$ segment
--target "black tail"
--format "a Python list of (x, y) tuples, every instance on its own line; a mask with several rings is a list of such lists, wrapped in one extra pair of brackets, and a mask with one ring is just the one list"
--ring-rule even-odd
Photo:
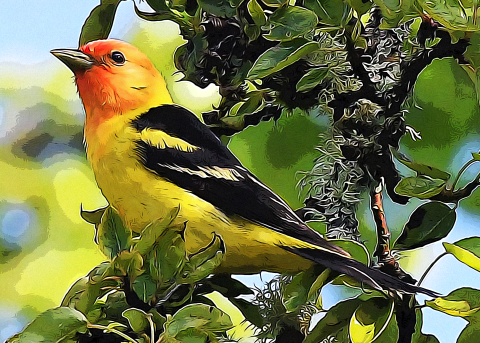
[(410, 294), (421, 293), (434, 297), (440, 296), (434, 291), (407, 283), (397, 278), (391, 276), (376, 269), (369, 268), (364, 264), (353, 259), (322, 250), (282, 246), (282, 248), (340, 273), (351, 276), (359, 281), (364, 283), (378, 290), (388, 290), (401, 293), (406, 293)]

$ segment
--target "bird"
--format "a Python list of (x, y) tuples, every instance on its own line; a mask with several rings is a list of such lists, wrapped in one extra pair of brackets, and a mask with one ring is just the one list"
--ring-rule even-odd
[(87, 157), (93, 170), (97, 184), (110, 206), (115, 208), (126, 226), (138, 234), (149, 224), (166, 216), (175, 208), (180, 208), (172, 225), (186, 224), (184, 236), (187, 253), (195, 253), (210, 243), (213, 235), (220, 235), (226, 248), (223, 260), (214, 273), (255, 274), (265, 271), (280, 273), (297, 273), (317, 265), (348, 275), (377, 290), (406, 294), (423, 293), (430, 296), (437, 295), (433, 291), (407, 283), (353, 259), (347, 252), (325, 239), (301, 220), (282, 198), (276, 194), (249, 171), (206, 125), (190, 110), (173, 103), (164, 78), (145, 54), (129, 43), (113, 39), (91, 41), (77, 49), (55, 49), (50, 52), (72, 70), (85, 113), (84, 139)]

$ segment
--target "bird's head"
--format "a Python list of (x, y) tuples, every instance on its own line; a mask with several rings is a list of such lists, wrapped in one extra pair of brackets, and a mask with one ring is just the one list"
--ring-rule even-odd
[(163, 78), (146, 55), (133, 46), (123, 41), (109, 39), (93, 41), (77, 49), (57, 49), (50, 51), (73, 71), (80, 96), (83, 102), (87, 115), (87, 119), (93, 120), (95, 119), (105, 121), (109, 116), (120, 115), (136, 109), (140, 110), (172, 102)]

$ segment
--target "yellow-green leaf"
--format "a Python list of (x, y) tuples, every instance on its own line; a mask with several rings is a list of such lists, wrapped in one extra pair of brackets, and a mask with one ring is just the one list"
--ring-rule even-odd
[(456, 242), (452, 244), (450, 243), (442, 243), (446, 251), (456, 257), (460, 261), (474, 269), (480, 272), (480, 237), (471, 237)]

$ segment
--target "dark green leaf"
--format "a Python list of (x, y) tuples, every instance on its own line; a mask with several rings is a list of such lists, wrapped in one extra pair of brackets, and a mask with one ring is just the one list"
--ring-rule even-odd
[(267, 18), (263, 10), (256, 0), (250, 0), (247, 6), (248, 10), (248, 11), (254, 22), (256, 26), (262, 26), (266, 24), (267, 20)]
[(255, 25), (247, 24), (244, 29), (245, 33), (248, 37), (250, 41), (254, 41), (260, 36), (261, 32), (261, 28)]
[(307, 40), (303, 38), (298, 38), (288, 42), (283, 42), (278, 45), (267, 50), (257, 59), (247, 76), (248, 79), (258, 79), (272, 74), (290, 65), (304, 57), (318, 48), (318, 43)]
[(253, 294), (252, 290), (241, 282), (233, 278), (229, 275), (225, 274), (216, 274), (201, 282), (211, 286), (212, 291), (217, 291), (227, 298), (236, 297), (242, 295)]
[(269, 18), (268, 23), (271, 27), (271, 32), (263, 37), (272, 40), (289, 41), (314, 29), (318, 23), (317, 16), (311, 11), (302, 7), (290, 6), (282, 6), (276, 10)]
[(480, 237), (471, 237), (463, 239), (452, 244), (448, 243), (443, 243), (445, 250), (449, 253), (453, 255), (460, 261), (474, 269), (480, 272)]
[(236, 14), (236, 8), (232, 6), (232, 4), (227, 0), (198, 0), (198, 4), (207, 12), (223, 18), (230, 18)]
[(274, 7), (278, 7), (285, 4), (288, 1), (286, 0), (261, 0), (263, 3), (269, 6)]
[(318, 67), (309, 71), (301, 77), (296, 86), (297, 92), (303, 92), (308, 91), (312, 89), (321, 83), (322, 83), (328, 74), (329, 70), (328, 66), (321, 66), (323, 67)]
[(50, 309), (37, 316), (31, 323), (27, 325), (23, 331), (7, 340), (6, 343), (27, 343), (60, 342), (76, 342), (74, 336), (78, 333), (85, 333), (87, 330), (87, 321), (84, 315), (80, 312), (74, 309), (67, 307), (57, 307), (59, 308)]
[(334, 0), (304, 0), (304, 6), (309, 9), (313, 11), (318, 17), (321, 23), (332, 26), (343, 27), (347, 23), (350, 16), (350, 6), (342, 1)]
[(246, 320), (250, 321), (251, 323), (260, 328), (263, 327), (264, 319), (260, 313), (258, 308), (259, 307), (244, 299), (238, 298), (229, 298), (229, 301), (239, 309), (242, 313)]
[(156, 283), (149, 274), (143, 274), (136, 278), (132, 285), (132, 288), (137, 295), (143, 302), (148, 303), (154, 296), (157, 288)]
[(165, 325), (165, 331), (168, 336), (174, 337), (179, 333), (190, 328), (202, 329), (214, 332), (223, 332), (233, 327), (233, 324), (229, 316), (225, 313), (217, 308), (202, 304), (190, 304), (179, 310)]
[(395, 188), (395, 192), (401, 195), (412, 197), (416, 197), (420, 199), (428, 199), (440, 193), (446, 184), (445, 180), (435, 179), (425, 176), (421, 175), (416, 177), (408, 177), (401, 180)]
[(360, 304), (351, 317), (349, 327), (349, 335), (353, 343), (373, 342), (381, 335), (386, 328), (392, 318), (394, 307), (393, 299), (389, 299), (382, 297), (374, 297)]
[(394, 244), (394, 249), (402, 250), (418, 248), (437, 241), (445, 237), (449, 234), (455, 223), (456, 219), (456, 214), (455, 210), (444, 204), (439, 202), (429, 202), (418, 207), (411, 215), (408, 221), (405, 225), (401, 234)]
[(138, 241), (136, 243), (134, 249), (138, 251), (142, 256), (146, 255), (153, 247), (160, 237), (169, 227), (177, 216), (179, 211), (179, 207), (175, 207), (162, 219), (149, 224), (143, 230)]
[(476, 161), (480, 161), (480, 153), (472, 153), (473, 160), (474, 158)]
[(409, 168), (415, 171), (421, 175), (426, 175), (434, 179), (438, 179), (447, 180), (450, 178), (450, 174), (433, 167), (428, 166), (423, 164), (417, 163), (411, 161), (404, 155), (397, 150), (392, 147), (390, 150), (397, 160)]
[(368, 12), (372, 6), (373, 5), (371, 1), (370, 0), (366, 1), (362, 0), (347, 0), (347, 3), (356, 11), (359, 16), (359, 17)]
[(332, 307), (327, 313), (316, 325), (310, 333), (306, 337), (302, 343), (317, 343), (322, 341), (329, 336), (335, 336), (341, 329), (347, 329), (347, 333), (350, 320), (354, 312), (362, 302), (359, 298), (345, 300)]
[(103, 207), (105, 208), (100, 208), (96, 210), (92, 211), (87, 211), (82, 208), (80, 212), (82, 219), (91, 224), (99, 224), (104, 213), (107, 207)]
[(92, 41), (107, 38), (111, 30), (113, 23), (117, 7), (122, 0), (101, 0), (101, 4), (97, 6), (93, 9), (82, 27), (79, 43), (80, 47)]
[(148, 332), (150, 331), (147, 331), (150, 327), (149, 321), (147, 319), (147, 313), (139, 309), (133, 308), (129, 308), (122, 313), (122, 316), (126, 318), (128, 321), (130, 326), (134, 332), (139, 333)]
[(101, 223), (98, 226), (98, 233), (99, 245), (104, 254), (112, 260), (120, 251), (129, 249), (131, 245), (132, 233), (130, 229), (125, 226), (117, 212), (114, 208), (110, 206), (105, 211), (102, 217)]
[(219, 235), (214, 234), (214, 237), (211, 243), (206, 247), (193, 255), (190, 256), (181, 273), (177, 277), (177, 283), (184, 284), (193, 284), (205, 278), (212, 273), (219, 266), (223, 259), (225, 251), (224, 243)]
[(426, 301), (425, 304), (430, 307), (438, 311), (454, 316), (462, 317), (468, 321), (469, 321), (473, 318), (476, 322), (478, 319), (478, 312), (480, 309), (480, 290), (464, 287), (466, 288), (460, 288), (453, 291), (448, 295), (444, 297), (439, 297), (431, 301)]
[(146, 0), (149, 6), (156, 12), (169, 11), (170, 9), (166, 3), (165, 0)]
[(423, 321), (423, 315), (421, 309), (415, 309), (416, 317), (415, 331), (412, 337), (412, 343), (440, 343), (437, 338), (433, 335), (429, 334), (423, 334), (421, 330), (422, 329)]

